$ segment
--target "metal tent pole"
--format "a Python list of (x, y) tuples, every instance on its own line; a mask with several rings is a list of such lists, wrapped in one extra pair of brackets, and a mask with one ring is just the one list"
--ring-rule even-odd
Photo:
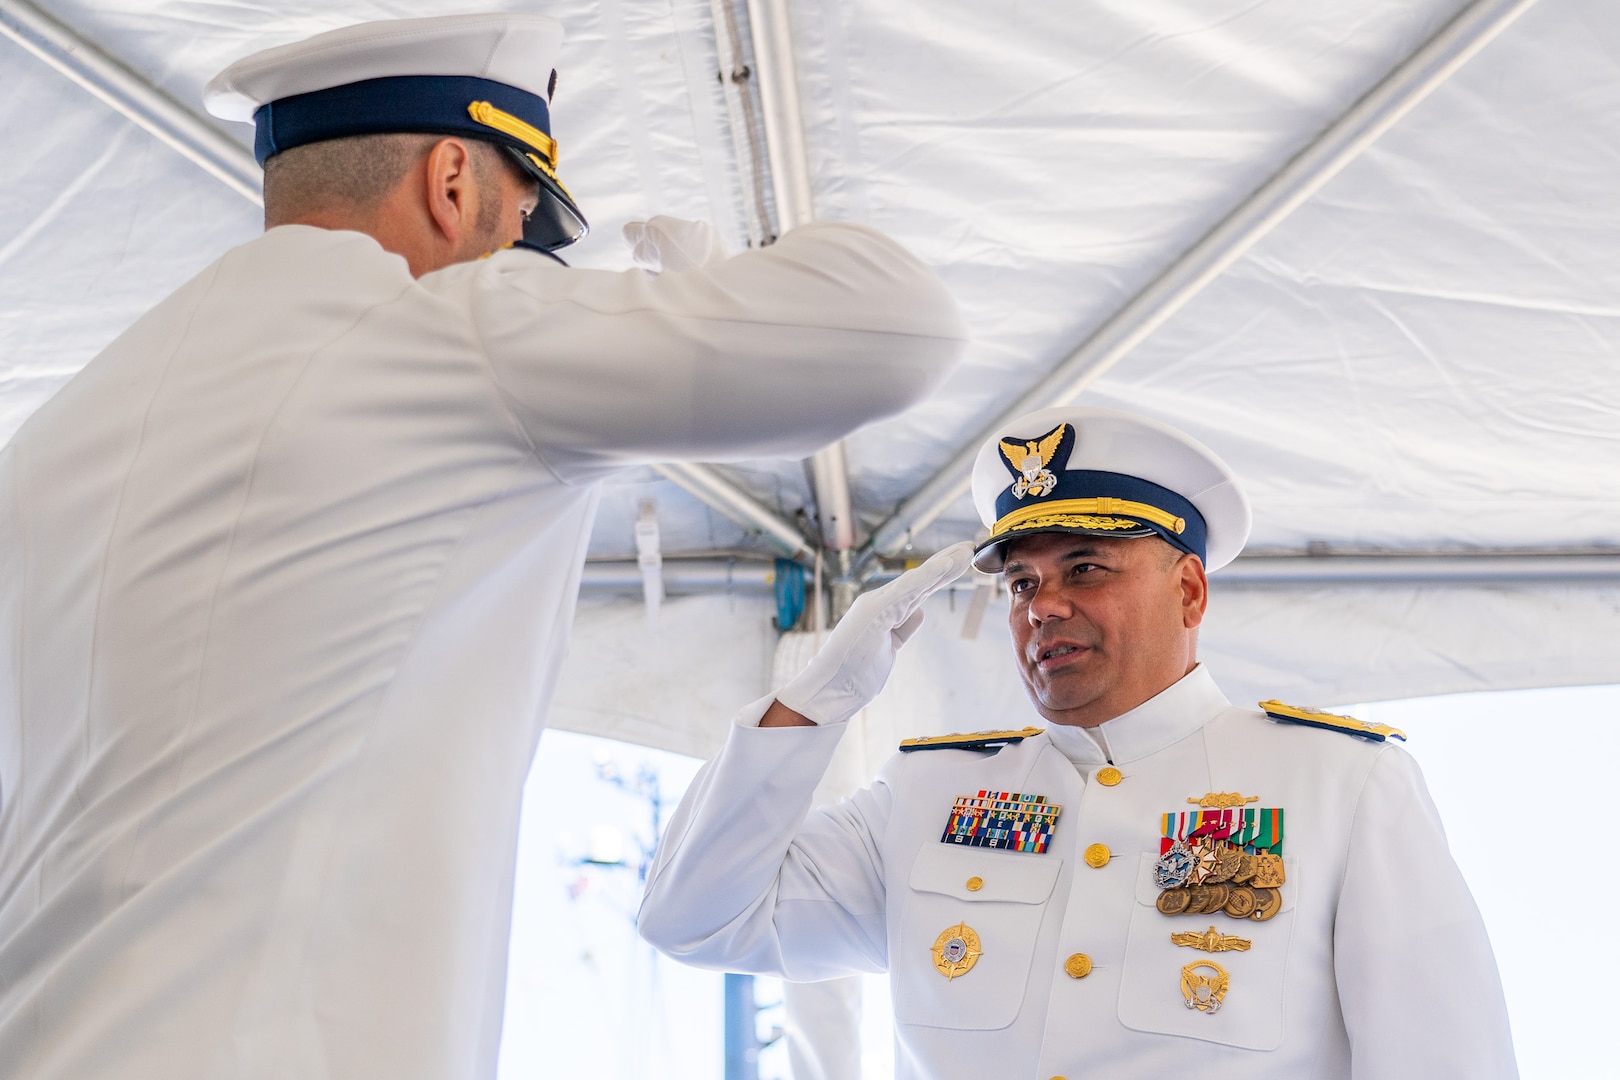
[(814, 560), (814, 550), (795, 526), (770, 510), (709, 466), (689, 463), (665, 463), (655, 466), (657, 471), (726, 517), (749, 529), (756, 531), (787, 558), (798, 560)]
[[(746, 0), (774, 198), (780, 233), (814, 220), (814, 206), (793, 45), (791, 18), (786, 0)], [(852, 602), (859, 589), (849, 573), (855, 542), (855, 524), (844, 445), (839, 441), (813, 454), (811, 472), (821, 528), (819, 541), (835, 562), (831, 616), (835, 622)]]
[(1035, 409), (1070, 403), (1258, 242), (1536, 2), (1532, 0), (1475, 0), (1347, 111), (1154, 280), (1113, 315), (1065, 359), (958, 452), (876, 529), (856, 561), (856, 573), (864, 573), (878, 556), (891, 556), (908, 544), (910, 536), (945, 512), (969, 488), (972, 463), (980, 445), (1011, 419)]
[(262, 206), (262, 175), (251, 151), (56, 19), (25, 0), (0, 0), (0, 32), (150, 133), (253, 203)]

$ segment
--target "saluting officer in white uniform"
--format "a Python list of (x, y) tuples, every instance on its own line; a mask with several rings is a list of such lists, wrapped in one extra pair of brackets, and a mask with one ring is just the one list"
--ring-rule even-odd
[[(1516, 1076), (1505, 1005), (1488, 939), (1415, 764), (1384, 728), (1267, 701), (1262, 711), (1230, 705), (1194, 654), (1207, 602), (1206, 568), (1221, 567), (1242, 549), (1250, 510), (1231, 472), (1207, 448), (1163, 425), (1105, 410), (1063, 407), (1022, 417), (982, 448), (974, 473), (974, 499), (992, 535), (975, 553), (959, 544), (857, 602), (803, 676), (740, 714), (720, 755), (699, 774), (668, 829), (641, 908), (641, 933), (669, 955), (706, 966), (810, 980), (883, 969), (891, 976), (900, 1077), (1161, 1077), (1396, 1080)], [(1011, 717), (1013, 729), (903, 744), (872, 786), (835, 806), (809, 810), (812, 793), (849, 717), (878, 693), (927, 596), (971, 562), (1006, 577), (1015, 660), (1045, 730)]]
[(601, 478), (635, 463), (801, 455), (924, 396), (956, 361), (963, 331), (951, 299), (923, 264), (868, 228), (828, 224), (796, 230), (772, 247), (725, 260), (704, 228), (656, 219), (636, 236), (661, 275), (570, 270), (545, 252), (580, 235), (585, 221), (558, 179), (548, 100), (562, 30), (546, 17), (502, 14), (362, 25), (244, 58), (210, 84), (207, 103), (218, 115), (253, 121), (266, 174), (267, 234), (226, 254), (137, 322), (33, 417), (0, 455), (0, 1070), (6, 1080), (477, 1079), (495, 1074), (520, 795), (563, 652)]

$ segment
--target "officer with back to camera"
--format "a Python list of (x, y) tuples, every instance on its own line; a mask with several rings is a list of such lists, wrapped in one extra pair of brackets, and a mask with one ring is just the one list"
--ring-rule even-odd
[(726, 259), (705, 227), (659, 219), (633, 230), (640, 258), (664, 273), (573, 271), (546, 253), (581, 235), (585, 220), (558, 177), (549, 101), (562, 29), (544, 16), (495, 14), (364, 24), (246, 57), (210, 83), (207, 104), (220, 117), (253, 121), (265, 175), (266, 235), (225, 254), (132, 326), (42, 408), (0, 454), (0, 1069), (7, 1080), (486, 1079), (496, 1071), (520, 795), (562, 656), (601, 479), (637, 463), (802, 455), (923, 397), (957, 360), (963, 332), (952, 301), (925, 266), (873, 230), (831, 223), (795, 230), (770, 248)]
[[(1228, 704), (1195, 652), (1208, 597), (1205, 573), (1232, 560), (1249, 534), (1249, 507), (1232, 474), (1208, 449), (1169, 427), (1121, 413), (1068, 406), (1014, 420), (979, 452), (972, 486), (990, 539), (948, 549), (857, 602), (801, 677), (740, 713), (720, 754), (699, 774), (670, 825), (646, 888), (641, 933), (668, 955), (702, 965), (809, 981), (864, 971), (889, 971), (894, 1005), (897, 1076), (917, 1078), (1211, 1077), (1415, 1080), (1516, 1077), (1505, 1005), (1488, 938), (1415, 764), (1384, 727), (1270, 701), (1253, 711)], [(847, 719), (877, 695), (930, 594), (970, 565), (1005, 577), (1014, 657), (1036, 711), (1048, 724), (905, 742), (871, 786), (833, 807), (808, 808)]]

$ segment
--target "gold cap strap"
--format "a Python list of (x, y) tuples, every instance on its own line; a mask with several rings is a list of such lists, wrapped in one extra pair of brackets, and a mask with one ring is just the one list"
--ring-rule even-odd
[(475, 122), (494, 129), (519, 140), (539, 151), (549, 163), (548, 174), (555, 169), (557, 162), (557, 144), (549, 135), (515, 116), (498, 109), (486, 101), (475, 101), (468, 106), (468, 113)]
[[(1185, 519), (1148, 504), (1108, 497), (1082, 499), (1065, 499), (1022, 507), (1006, 515), (996, 522), (991, 531), (992, 538), (1023, 528), (1042, 527), (1034, 524), (1038, 519), (1053, 518), (1046, 524), (1058, 525), (1071, 524), (1074, 528), (1121, 529), (1132, 527), (1138, 523), (1123, 521), (1111, 515), (1136, 518), (1153, 523), (1179, 534), (1186, 528)], [(1057, 519), (1070, 515), (1089, 516), (1097, 520), (1066, 522)]]

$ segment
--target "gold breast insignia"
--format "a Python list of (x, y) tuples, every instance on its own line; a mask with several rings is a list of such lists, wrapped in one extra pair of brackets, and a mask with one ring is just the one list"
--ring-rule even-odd
[(1247, 797), (1235, 792), (1217, 793), (1211, 792), (1198, 799), (1188, 797), (1187, 803), (1210, 809), (1220, 809), (1240, 807), (1250, 803), (1259, 802), (1259, 796)]
[(931, 949), (936, 969), (950, 980), (965, 974), (972, 969), (982, 952), (979, 935), (964, 923), (960, 923), (941, 932)]
[(1218, 932), (1215, 926), (1211, 925), (1206, 932), (1177, 932), (1170, 935), (1171, 942), (1177, 946), (1194, 948), (1210, 953), (1233, 951), (1248, 951), (1252, 944), (1249, 940), (1233, 935), (1228, 935)]

